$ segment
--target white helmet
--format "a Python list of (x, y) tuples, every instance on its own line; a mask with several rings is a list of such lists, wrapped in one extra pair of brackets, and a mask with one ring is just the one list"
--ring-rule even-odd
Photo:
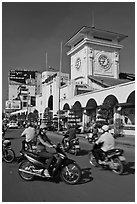
[(109, 126), (107, 125), (103, 125), (102, 128), (105, 132), (109, 130)]

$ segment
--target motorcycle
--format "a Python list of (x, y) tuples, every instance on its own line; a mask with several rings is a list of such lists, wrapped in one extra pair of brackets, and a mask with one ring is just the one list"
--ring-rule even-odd
[(89, 143), (93, 144), (99, 137), (99, 135), (98, 134), (88, 133), (85, 138), (87, 139)]
[(3, 140), (2, 143), (2, 157), (5, 162), (10, 163), (14, 161), (15, 157), (15, 153), (10, 146), (11, 145), (11, 141), (9, 140)]
[(103, 162), (100, 164), (98, 164), (93, 154), (94, 149), (98, 148), (102, 148), (101, 147), (102, 144), (97, 145), (96, 143), (95, 145), (95, 140), (96, 142), (97, 138), (93, 136), (92, 139), (90, 136), (90, 143), (93, 144), (93, 148), (91, 152), (89, 154), (89, 161), (92, 166), (97, 166), (99, 165), (103, 167), (104, 168), (108, 168), (114, 172), (115, 173), (120, 175), (124, 172), (124, 168), (125, 162), (126, 160), (124, 156), (123, 157), (124, 150), (120, 149), (121, 148), (116, 148), (102, 153)]
[(69, 140), (67, 137), (64, 137), (62, 141), (62, 145), (63, 145), (65, 151), (69, 153), (71, 153), (75, 155), (79, 155), (78, 154), (80, 151), (79, 138), (75, 138), (70, 141)]
[[(56, 152), (53, 157), (53, 160), (49, 168), (49, 173), (51, 177), (52, 178), (56, 181), (57, 178), (62, 179), (65, 183), (73, 185), (78, 183), (80, 181), (81, 177), (81, 170), (77, 163), (73, 160), (68, 158), (64, 151), (63, 147), (59, 142), (55, 148)], [(41, 156), (37, 153), (32, 152), (28, 151), (24, 151), (21, 153), (22, 155), (19, 161), (19, 163), (20, 163), (18, 171), (21, 178), (27, 181), (29, 181), (33, 180), (35, 176), (38, 176), (43, 178), (47, 178), (47, 177), (44, 173), (45, 168), (46, 170), (46, 161), (47, 159)]]

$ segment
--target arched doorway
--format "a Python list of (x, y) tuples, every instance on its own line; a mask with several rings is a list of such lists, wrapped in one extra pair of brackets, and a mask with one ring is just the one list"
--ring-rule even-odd
[(115, 104), (118, 104), (118, 102), (117, 98), (113, 95), (108, 95), (104, 100), (103, 105), (104, 105), (111, 108), (117, 105)]
[(63, 110), (67, 111), (70, 110), (69, 104), (68, 103), (64, 104), (63, 109)]
[(133, 91), (133, 93), (132, 91), (128, 97), (126, 102), (122, 108), (123, 121), (124, 125), (135, 125), (135, 91)]
[(51, 110), (53, 110), (53, 96), (52, 94), (49, 98), (48, 103), (48, 108)]
[(76, 101), (73, 106), (73, 108), (72, 108), (75, 113), (75, 115), (76, 115), (80, 118), (82, 119), (82, 111), (83, 113), (81, 103), (78, 101)]
[(86, 115), (88, 116), (88, 121), (86, 122), (94, 122), (96, 119), (96, 112), (97, 104), (95, 100), (93, 99), (89, 99), (86, 105), (86, 109), (85, 107), (86, 111)]
[(68, 123), (72, 125), (78, 125), (79, 122), (82, 122), (82, 112), (83, 112), (81, 104), (79, 101), (76, 101), (72, 107), (69, 111), (68, 118)]
[(128, 96), (127, 101), (127, 103), (131, 103), (131, 104), (135, 105), (135, 91), (134, 91)]
[(117, 98), (113, 95), (109, 95), (104, 99), (103, 106), (106, 107), (106, 112), (108, 112), (103, 114), (107, 115), (107, 120), (109, 124), (113, 124), (114, 122), (114, 116), (115, 110), (114, 110), (116, 106), (118, 103), (118, 102)]

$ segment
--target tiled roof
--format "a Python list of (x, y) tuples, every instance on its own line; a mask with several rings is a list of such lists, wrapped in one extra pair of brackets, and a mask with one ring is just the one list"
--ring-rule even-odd
[(132, 81), (131, 80), (125, 79), (118, 79), (105, 77), (99, 76), (93, 76), (89, 75), (89, 77), (88, 75), (89, 79), (92, 79), (90, 80), (96, 83), (97, 83), (103, 87), (116, 86), (114, 85), (122, 84), (128, 82)]

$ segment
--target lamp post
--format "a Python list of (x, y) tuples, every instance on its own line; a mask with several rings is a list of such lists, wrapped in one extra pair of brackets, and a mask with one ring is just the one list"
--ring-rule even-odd
[(60, 54), (60, 64), (59, 77), (59, 95), (58, 108), (58, 132), (60, 129), (60, 87), (61, 83), (60, 85), (61, 74), (62, 62), (62, 42), (61, 40)]

